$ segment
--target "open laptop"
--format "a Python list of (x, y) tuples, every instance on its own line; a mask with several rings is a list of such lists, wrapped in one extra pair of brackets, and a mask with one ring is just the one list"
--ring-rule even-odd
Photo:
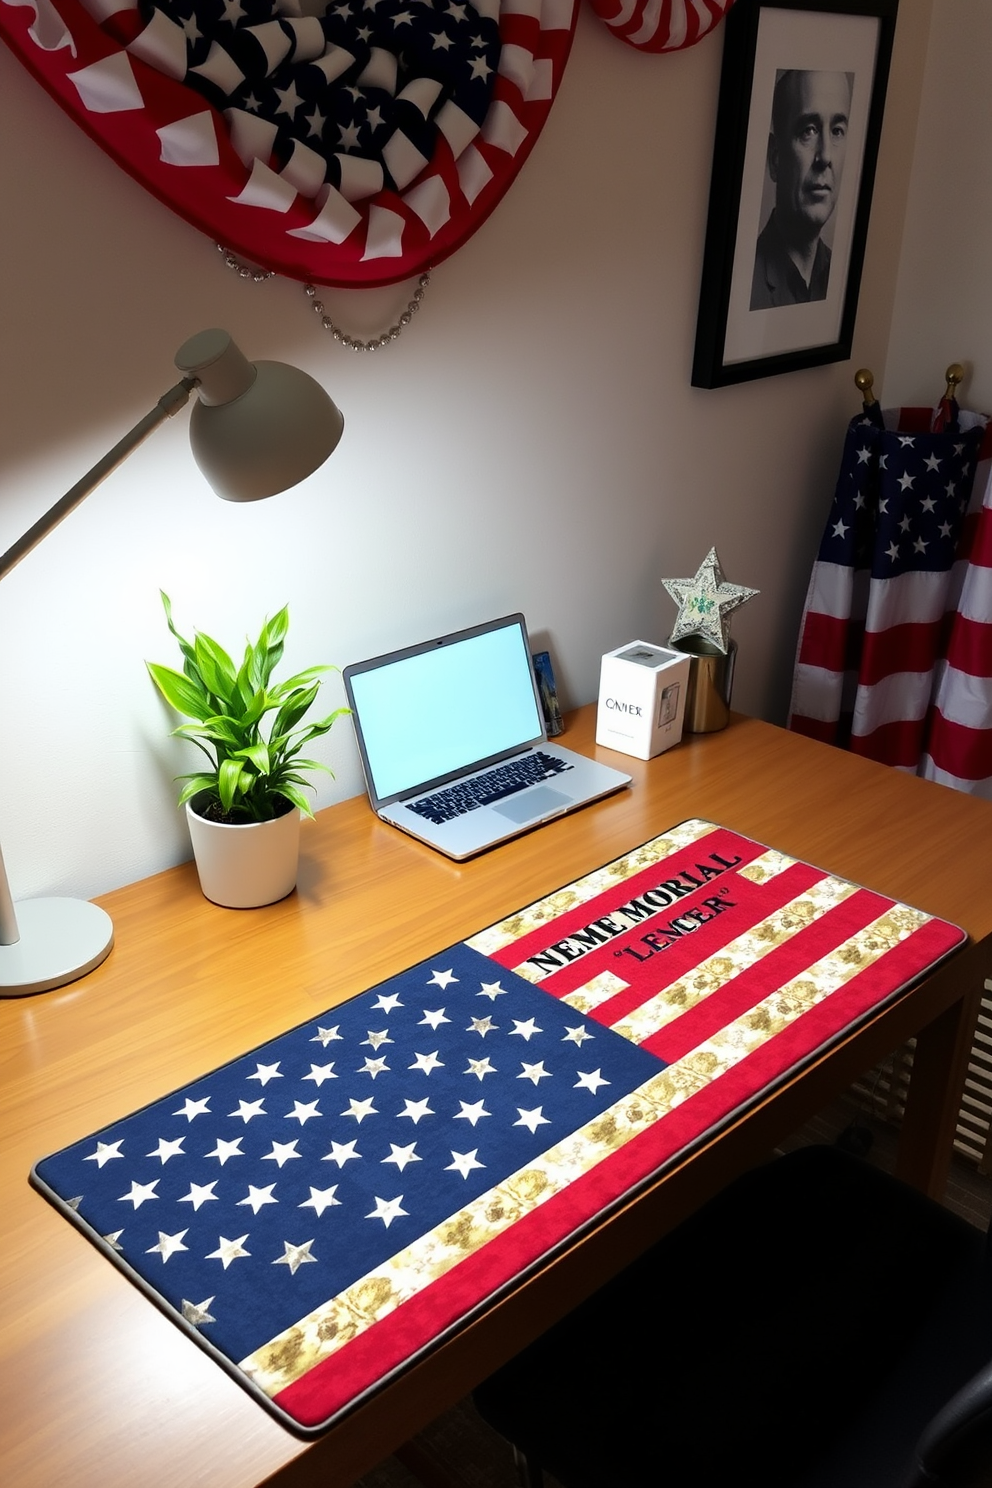
[(630, 776), (548, 741), (533, 672), (524, 616), (515, 614), (346, 667), (343, 676), (354, 718), (370, 802), (378, 816), (458, 861), (630, 784)]

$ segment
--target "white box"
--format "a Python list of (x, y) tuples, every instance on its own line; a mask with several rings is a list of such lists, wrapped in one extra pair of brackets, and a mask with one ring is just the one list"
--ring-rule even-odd
[(597, 723), (595, 743), (644, 760), (650, 759), (678, 743), (681, 739), (690, 661), (686, 653), (636, 640), (602, 657)]

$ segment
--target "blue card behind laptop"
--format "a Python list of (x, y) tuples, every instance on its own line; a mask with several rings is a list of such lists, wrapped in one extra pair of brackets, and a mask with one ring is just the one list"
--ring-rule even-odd
[(459, 861), (618, 789), (630, 783), (630, 776), (548, 741), (534, 677), (524, 616), (515, 614), (346, 667), (343, 676), (352, 709), (371, 805), (380, 817)]

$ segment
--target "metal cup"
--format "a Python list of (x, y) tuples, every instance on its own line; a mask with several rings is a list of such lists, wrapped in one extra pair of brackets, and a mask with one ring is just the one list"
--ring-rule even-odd
[(703, 733), (721, 730), (729, 723), (730, 703), (737, 649), (736, 641), (730, 640), (727, 653), (722, 652), (711, 642), (699, 636), (686, 636), (677, 641), (669, 641), (670, 647), (690, 655), (690, 666), (683, 726), (683, 733)]

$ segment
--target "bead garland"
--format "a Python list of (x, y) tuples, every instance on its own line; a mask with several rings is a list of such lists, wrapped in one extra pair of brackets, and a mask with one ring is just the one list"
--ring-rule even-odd
[[(327, 312), (324, 304), (317, 296), (317, 287), (309, 282), (302, 286), (313, 311), (320, 319), (321, 326), (343, 347), (356, 352), (370, 352), (385, 347), (398, 340), (420, 307), (431, 279), (430, 270), (419, 275), (418, 285), (406, 307), (389, 330), (366, 341), (350, 335), (337, 326)], [(221, 244), (217, 243), (216, 248), (223, 258), (226, 267), (237, 273), (240, 278), (260, 284), (275, 276), (274, 271), (252, 268), (242, 263)]]

